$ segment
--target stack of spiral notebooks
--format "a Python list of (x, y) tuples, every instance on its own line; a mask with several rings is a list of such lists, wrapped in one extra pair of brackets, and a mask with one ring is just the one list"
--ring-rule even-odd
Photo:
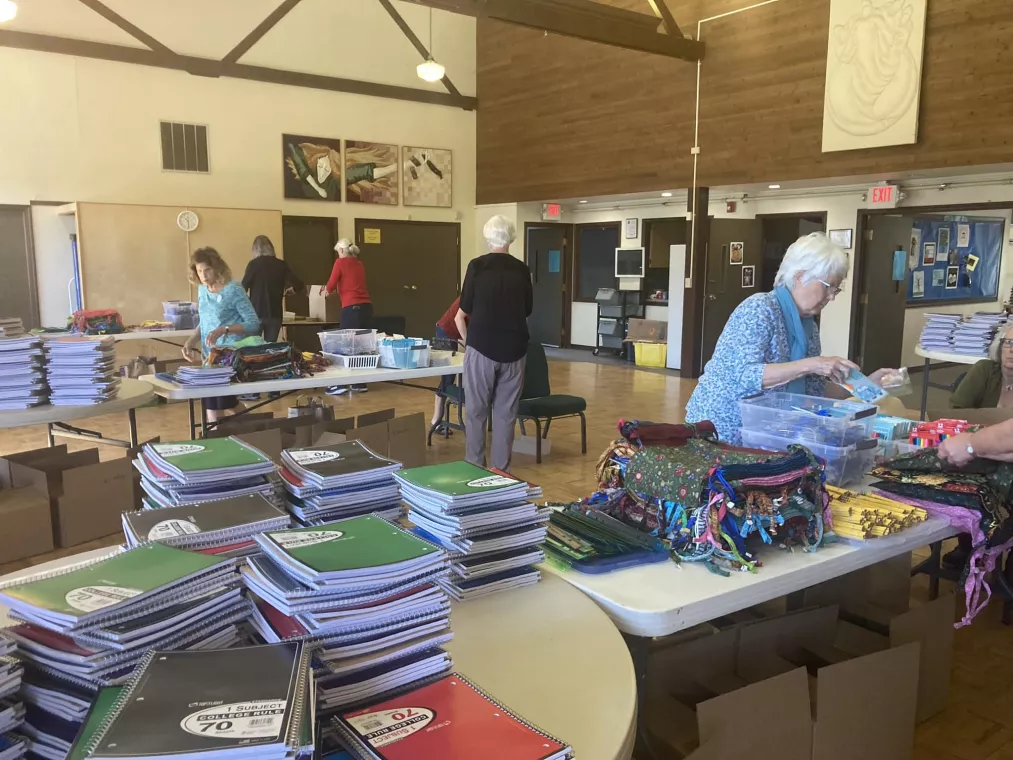
[(45, 378), (45, 369), (41, 341), (36, 336), (22, 336), (20, 337), (0, 337), (0, 411), (25, 409), (46, 403), (48, 399), (48, 389)]
[(50, 389), (49, 400), (52, 405), (85, 405), (101, 403), (113, 399), (118, 393), (120, 382), (115, 373), (115, 345), (112, 338), (66, 337), (45, 340), (44, 348), (47, 364), (47, 381)]
[(25, 719), (25, 707), (19, 694), (21, 687), (24, 668), (19, 660), (12, 656), (16, 650), (15, 642), (10, 638), (0, 635), (0, 760), (17, 760), (26, 754), (29, 744), (29, 739), (21, 734), (20, 729)]

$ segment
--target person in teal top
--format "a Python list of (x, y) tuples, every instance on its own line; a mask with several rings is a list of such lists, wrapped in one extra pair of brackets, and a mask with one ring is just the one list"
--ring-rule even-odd
[[(232, 279), (231, 270), (217, 251), (209, 246), (196, 250), (190, 259), (190, 281), (198, 286), (198, 309), (200, 325), (182, 348), (182, 354), (187, 361), (196, 363), (208, 355), (212, 347), (235, 344), (246, 337), (260, 334), (260, 322), (250, 300), (241, 284)], [(205, 399), (209, 420), (216, 421), (227, 411), (235, 408), (239, 404), (235, 396)]]

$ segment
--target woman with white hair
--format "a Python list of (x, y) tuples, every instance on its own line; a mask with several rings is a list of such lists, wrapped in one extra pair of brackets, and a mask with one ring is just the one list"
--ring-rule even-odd
[[(346, 238), (341, 238), (334, 247), (338, 257), (335, 261), (328, 283), (320, 288), (320, 294), (326, 297), (336, 291), (341, 302), (340, 329), (368, 329), (372, 326), (373, 308), (367, 285), (365, 268), (359, 257), (359, 248)], [(348, 392), (349, 386), (334, 386), (327, 389), (329, 395), (341, 395)], [(369, 389), (363, 384), (351, 385), (351, 390), (364, 392)]]
[(530, 272), (526, 264), (509, 254), (509, 247), (516, 237), (515, 226), (503, 216), (496, 215), (485, 224), (483, 232), (490, 252), (471, 261), (465, 277), (455, 323), (467, 347), (464, 362), (466, 457), (470, 463), (486, 466), (486, 428), (491, 408), (493, 421), (490, 467), (507, 470), (510, 464), (516, 416), (524, 379), (525, 360), (529, 338), (527, 318), (532, 312), (533, 298)]
[[(848, 254), (821, 233), (813, 233), (800, 238), (788, 248), (776, 277), (774, 291), (750, 296), (737, 307), (724, 327), (713, 354), (686, 408), (686, 422), (712, 421), (722, 441), (739, 445), (741, 422), (739, 404), (742, 399), (767, 390), (777, 390), (816, 396), (824, 395), (825, 378), (842, 381), (856, 365), (841, 357), (822, 357), (819, 331), (814, 319), (841, 291), (841, 285), (848, 271)], [(877, 383), (892, 370), (881, 369), (869, 377)]]
[(978, 362), (967, 372), (950, 398), (950, 406), (955, 409), (975, 409), (1005, 407), (1013, 407), (1013, 325), (1008, 325), (998, 331), (989, 349), (989, 358)]

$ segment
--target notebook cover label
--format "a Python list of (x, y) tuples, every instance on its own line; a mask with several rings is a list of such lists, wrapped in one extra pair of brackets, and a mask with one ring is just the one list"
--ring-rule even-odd
[(153, 444), (152, 448), (162, 457), (170, 457), (188, 454), (200, 453), (206, 450), (204, 446), (193, 444)]
[(228, 704), (205, 708), (188, 715), (181, 721), (180, 726), (189, 733), (199, 736), (206, 736), (222, 739), (247, 739), (276, 737), (280, 735), (284, 721), (286, 700), (258, 700), (256, 701)]
[(157, 540), (198, 533), (200, 532), (199, 528), (193, 523), (189, 521), (180, 519), (173, 519), (171, 520), (165, 520), (158, 523), (150, 529), (147, 536), (149, 540)]
[(336, 460), (340, 458), (340, 453), (335, 451), (318, 450), (314, 451), (301, 451), (289, 452), (289, 456), (297, 463), (301, 465), (313, 464), (317, 464)]
[(435, 717), (435, 713), (429, 709), (416, 707), (405, 707), (368, 713), (347, 720), (353, 727), (372, 747), (379, 748), (404, 739), (428, 726)]
[(470, 481), (467, 486), (474, 488), (481, 488), (502, 487), (515, 485), (519, 482), (515, 479), (496, 475), (489, 476)]
[(66, 594), (65, 601), (71, 608), (86, 612), (90, 612), (102, 609), (109, 606), (117, 604), (141, 594), (142, 590), (138, 589), (114, 586), (95, 585), (73, 589)]
[(345, 534), (341, 530), (321, 530), (319, 531), (295, 532), (282, 532), (269, 534), (272, 539), (280, 546), (285, 549), (296, 549), (314, 545), (338, 539)]

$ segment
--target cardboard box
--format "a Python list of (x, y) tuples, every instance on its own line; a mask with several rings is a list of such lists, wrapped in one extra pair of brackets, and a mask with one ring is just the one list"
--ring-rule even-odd
[(53, 550), (54, 546), (51, 514), (49, 501), (45, 496), (33, 487), (12, 489), (8, 488), (0, 489), (0, 525), (4, 526), (0, 534), (0, 563), (7, 563), (35, 556)]
[(628, 323), (628, 329), (625, 341), (629, 342), (668, 343), (668, 322), (635, 318), (629, 318)]
[[(743, 624), (663, 651), (670, 667), (678, 674), (664, 686), (662, 707), (648, 706), (653, 737), (689, 760), (722, 757), (714, 748), (743, 747), (750, 758), (790, 760), (906, 760), (912, 753), (918, 684), (919, 644), (912, 643), (856, 657), (835, 647), (838, 608), (826, 607)], [(763, 706), (770, 706), (770, 722), (751, 730), (734, 716), (765, 711)], [(696, 737), (691, 730), (688, 710), (696, 711)], [(660, 691), (656, 684), (648, 692), (653, 700)], [(666, 711), (673, 701), (681, 707)]]
[(19, 453), (6, 458), (11, 486), (16, 488), (33, 487), (49, 501), (51, 514), (53, 543), (60, 548), (66, 548), (121, 532), (121, 512), (135, 509), (134, 498), (133, 469), (128, 459), (124, 458), (100, 462), (97, 448), (68, 453), (64, 446)]
[(319, 295), (321, 285), (308, 285), (309, 318), (325, 322), (335, 323), (340, 321), (341, 304), (339, 299), (335, 294), (327, 297)]
[[(377, 453), (400, 462), (406, 468), (417, 467), (425, 464), (426, 441), (426, 416), (421, 412), (401, 417), (394, 417), (394, 410), (390, 409), (368, 415), (362, 415), (358, 418), (356, 426), (345, 433), (346, 440), (359, 440)], [(362, 425), (363, 421), (369, 422), (389, 413), (389, 418), (385, 421)]]
[(213, 430), (209, 432), (209, 437), (225, 437), (234, 435), (240, 437), (249, 434), (271, 430), (277, 430), (280, 435), (280, 445), (282, 449), (310, 446), (325, 432), (336, 432), (341, 433), (354, 426), (354, 420), (350, 418), (320, 422), (312, 416), (288, 417), (278, 418), (263, 414), (266, 419), (255, 419), (247, 420), (245, 416), (224, 424), (220, 424)]

